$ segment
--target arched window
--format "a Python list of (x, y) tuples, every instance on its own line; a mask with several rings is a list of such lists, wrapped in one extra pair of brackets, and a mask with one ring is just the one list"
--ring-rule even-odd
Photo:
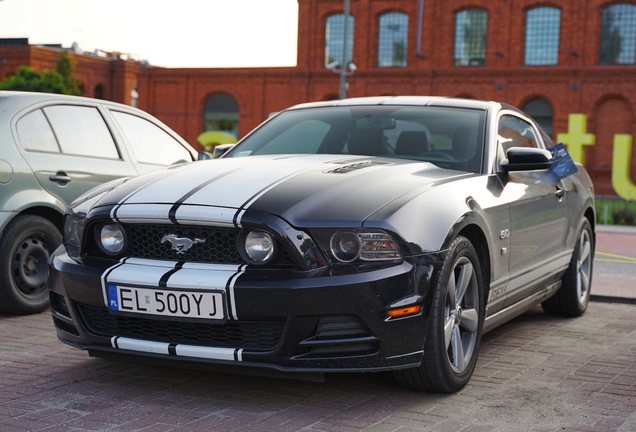
[(95, 86), (93, 93), (93, 97), (97, 99), (104, 99), (104, 86), (101, 84), (99, 84)]
[(484, 10), (478, 9), (467, 9), (461, 11), (456, 14), (455, 47), (455, 66), (483, 66), (485, 63), (488, 13)]
[(636, 5), (624, 3), (619, 3), (603, 8), (601, 20), (600, 51), (600, 64), (635, 64), (636, 38)]
[[(328, 17), (326, 22), (325, 45), (325, 67), (335, 62), (342, 63), (344, 41), (344, 26), (345, 22), (344, 18), (344, 14), (336, 14)], [(354, 33), (354, 18), (349, 14), (347, 22), (347, 40), (345, 66), (346, 68), (352, 60)]]
[(522, 108), (525, 113), (534, 118), (549, 136), (553, 137), (553, 111), (549, 102), (541, 98), (536, 98), (527, 102)]
[(403, 13), (392, 12), (381, 15), (379, 21), (378, 56), (378, 67), (407, 67), (407, 62), (408, 24), (408, 15)]
[(536, 7), (528, 11), (526, 15), (525, 56), (524, 65), (558, 65), (558, 59), (561, 11), (557, 8), (551, 7)]
[(204, 116), (204, 131), (220, 131), (227, 132), (238, 138), (238, 130), (239, 112), (238, 103), (231, 95), (223, 93), (217, 93), (212, 95), (206, 100)]

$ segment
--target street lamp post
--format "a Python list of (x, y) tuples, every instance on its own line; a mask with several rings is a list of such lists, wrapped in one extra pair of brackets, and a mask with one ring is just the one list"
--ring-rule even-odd
[(344, 0), (344, 23), (343, 44), (342, 55), (340, 65), (340, 89), (339, 98), (342, 99), (346, 98), (347, 84), (347, 75), (349, 64), (347, 57), (348, 39), (348, 20), (350, 12), (350, 0)]

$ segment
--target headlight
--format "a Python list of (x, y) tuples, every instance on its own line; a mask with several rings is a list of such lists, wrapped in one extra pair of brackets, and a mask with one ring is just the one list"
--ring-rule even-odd
[(338, 232), (331, 237), (331, 250), (336, 259), (342, 262), (351, 262), (358, 258), (361, 250), (361, 244), (360, 239), (357, 234), (350, 232)]
[(122, 252), (125, 247), (125, 235), (122, 227), (118, 224), (106, 224), (99, 230), (97, 242), (101, 249), (106, 253), (110, 255), (116, 255)]
[(354, 261), (358, 258), (365, 261), (379, 261), (401, 259), (402, 257), (398, 246), (392, 238), (388, 234), (380, 232), (363, 232), (341, 231), (332, 235), (330, 243), (331, 251), (333, 255), (338, 261), (345, 262), (350, 262)]
[(239, 250), (242, 256), (249, 264), (260, 265), (266, 264), (274, 258), (276, 251), (276, 242), (270, 234), (262, 231), (250, 231), (239, 237)]

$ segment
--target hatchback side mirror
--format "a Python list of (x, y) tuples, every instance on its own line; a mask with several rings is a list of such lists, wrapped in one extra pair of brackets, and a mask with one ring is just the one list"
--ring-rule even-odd
[(214, 146), (213, 154), (213, 158), (218, 158), (225, 154), (228, 150), (234, 146), (234, 144), (222, 144), (215, 147)]

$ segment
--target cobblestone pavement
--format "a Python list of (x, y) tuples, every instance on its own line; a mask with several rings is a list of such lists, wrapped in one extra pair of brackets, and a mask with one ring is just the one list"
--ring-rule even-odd
[(325, 383), (266, 378), (126, 363), (88, 357), (87, 353), (67, 346), (57, 340), (49, 312), (25, 317), (0, 316), (0, 432), (43, 431), (127, 431), (163, 432), (172, 431), (245, 431), (249, 432), (328, 431), (409, 432), (413, 431), (498, 432), (530, 431), (535, 432), (636, 432), (636, 244), (636, 229), (599, 229), (592, 294), (594, 299), (585, 315), (574, 320), (550, 317), (537, 308), (485, 335), (476, 371), (468, 387), (455, 395), (435, 395), (405, 390), (396, 385), (389, 374), (356, 374), (328, 375)]
[(408, 391), (396, 385), (389, 374), (356, 374), (328, 375), (325, 383), (256, 377), (126, 363), (89, 357), (85, 352), (68, 347), (57, 340), (49, 313), (22, 317), (0, 316), (0, 432), (36, 431), (364, 431), (377, 432), (400, 431), (534, 431), (538, 432), (561, 431), (627, 432), (636, 430), (636, 305), (593, 301), (582, 318), (568, 319), (549, 317), (538, 308), (485, 335), (477, 368), (472, 380), (464, 390), (454, 395), (437, 395)]

